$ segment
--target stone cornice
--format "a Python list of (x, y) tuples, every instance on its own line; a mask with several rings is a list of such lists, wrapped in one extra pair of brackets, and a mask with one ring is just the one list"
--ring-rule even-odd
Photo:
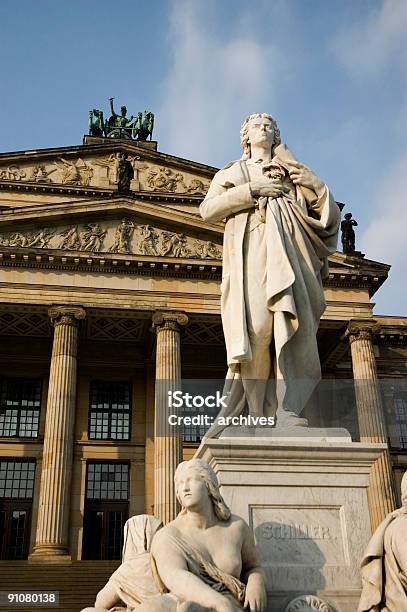
[(29, 162), (33, 161), (40, 163), (48, 159), (62, 156), (67, 159), (73, 157), (111, 153), (122, 151), (131, 154), (136, 154), (141, 156), (143, 160), (150, 161), (161, 164), (167, 162), (176, 168), (187, 169), (191, 171), (195, 170), (210, 178), (218, 171), (218, 168), (161, 152), (145, 146), (137, 141), (130, 141), (118, 139), (106, 139), (94, 144), (88, 144), (72, 146), (0, 153), (0, 163), (4, 164), (20, 162)]
[[(26, 181), (15, 181), (0, 179), (0, 190), (12, 192), (25, 192), (53, 194), (76, 195), (82, 197), (87, 196), (111, 198), (118, 197), (117, 189), (112, 189), (100, 188), (91, 186), (87, 187), (81, 186), (72, 186), (55, 183), (33, 183)], [(201, 202), (203, 198), (202, 194), (194, 195), (169, 193), (154, 191), (133, 191), (130, 195), (126, 196), (129, 199), (137, 199), (149, 201), (181, 203), (194, 203)]]
[[(165, 257), (136, 255), (126, 255), (107, 253), (98, 253), (79, 251), (68, 251), (57, 249), (14, 247), (0, 246), (0, 266), (33, 269), (31, 268), (44, 269), (68, 270), (117, 273), (168, 276), (186, 276), (192, 278), (202, 278), (221, 279), (222, 261), (214, 259), (189, 259)], [(338, 274), (333, 274), (323, 282), (324, 287), (351, 288), (367, 288), (371, 296), (384, 281), (374, 274), (370, 275), (365, 274), (361, 277), (356, 274)]]
[(177, 210), (170, 207), (155, 205), (176, 203), (181, 204), (187, 202), (197, 204), (197, 198), (162, 194), (159, 198), (156, 193), (135, 193), (133, 198), (120, 196), (116, 193), (110, 199), (84, 200), (51, 204), (40, 204), (18, 207), (8, 210), (0, 211), (0, 231), (23, 231), (21, 223), (41, 225), (56, 223), (62, 221), (71, 223), (74, 216), (79, 223), (84, 218), (94, 217), (99, 214), (104, 218), (127, 214), (140, 216), (144, 223), (148, 220), (164, 225), (168, 228), (181, 225), (186, 226), (196, 231), (207, 231), (220, 237), (223, 233), (223, 225), (205, 222), (199, 215), (189, 212)]
[(35, 249), (4, 247), (0, 247), (0, 266), (29, 269), (42, 269), (62, 271), (92, 272), (146, 276), (176, 277), (215, 280), (220, 281), (222, 266), (221, 260), (171, 258), (154, 256), (128, 255), (71, 251)]

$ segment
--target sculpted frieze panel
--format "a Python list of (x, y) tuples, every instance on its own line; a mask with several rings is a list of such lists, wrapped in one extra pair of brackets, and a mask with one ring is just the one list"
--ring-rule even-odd
[(162, 192), (181, 193), (196, 195), (205, 195), (209, 186), (209, 182), (194, 177), (167, 167), (150, 166), (144, 169), (140, 181), (140, 186), (142, 190)]
[[(121, 157), (125, 154), (121, 152), (116, 152), (109, 155), (88, 157), (84, 158), (79, 157), (75, 158), (60, 157), (56, 159), (33, 164), (25, 163), (8, 165), (0, 168), (0, 180), (20, 181), (47, 184), (53, 183), (62, 185), (87, 187), (92, 186), (112, 189), (118, 184), (118, 169)], [(134, 172), (134, 177), (130, 186), (130, 190), (205, 196), (209, 186), (209, 180), (198, 177), (188, 172), (184, 172), (165, 166), (160, 166), (144, 161), (137, 155), (126, 154), (126, 158), (132, 165)]]
[(148, 224), (137, 224), (132, 220), (124, 218), (119, 221), (91, 222), (84, 224), (78, 224), (57, 228), (44, 228), (28, 231), (6, 232), (0, 235), (0, 246), (11, 247), (43, 248), (102, 253), (130, 254), (182, 258), (221, 259), (222, 255), (221, 246), (213, 242), (195, 238), (184, 233), (165, 230)]

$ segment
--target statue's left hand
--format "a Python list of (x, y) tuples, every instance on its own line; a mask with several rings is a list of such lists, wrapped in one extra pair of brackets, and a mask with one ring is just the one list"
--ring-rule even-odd
[(324, 183), (315, 175), (313, 171), (303, 164), (295, 160), (290, 160), (289, 165), (289, 174), (292, 181), (295, 185), (299, 185), (310, 188), (316, 192), (324, 188)]
[(249, 577), (246, 589), (246, 594), (244, 604), (244, 608), (250, 610), (250, 612), (263, 612), (266, 610), (267, 600), (267, 595), (265, 586), (263, 578), (254, 574)]

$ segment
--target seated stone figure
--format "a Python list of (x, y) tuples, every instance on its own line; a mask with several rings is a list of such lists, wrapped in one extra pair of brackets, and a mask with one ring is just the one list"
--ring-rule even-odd
[(361, 566), (363, 586), (358, 612), (407, 612), (407, 471), (403, 477), (401, 486), (402, 500), (402, 507), (388, 515), (377, 528), (370, 541), (364, 555)]
[[(138, 553), (123, 563), (98, 595), (95, 604), (96, 608), (87, 608), (81, 612), (145, 612), (193, 612), (212, 610), (218, 612), (234, 612), (247, 608), (254, 612), (263, 612), (266, 607), (266, 594), (264, 574), (258, 561), (252, 533), (245, 521), (231, 513), (220, 494), (216, 476), (211, 467), (202, 460), (196, 459), (179, 464), (175, 477), (176, 492), (182, 508), (176, 519), (161, 529), (153, 517), (143, 518), (150, 526), (151, 550), (148, 554), (149, 541), (144, 544), (144, 552)], [(150, 566), (144, 562), (149, 558)]]

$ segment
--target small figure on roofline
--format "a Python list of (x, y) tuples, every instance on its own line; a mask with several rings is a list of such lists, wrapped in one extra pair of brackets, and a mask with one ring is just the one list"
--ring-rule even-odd
[(351, 254), (355, 253), (355, 232), (353, 228), (359, 224), (352, 217), (352, 213), (347, 213), (344, 215), (344, 219), (341, 223), (341, 240), (344, 254)]

